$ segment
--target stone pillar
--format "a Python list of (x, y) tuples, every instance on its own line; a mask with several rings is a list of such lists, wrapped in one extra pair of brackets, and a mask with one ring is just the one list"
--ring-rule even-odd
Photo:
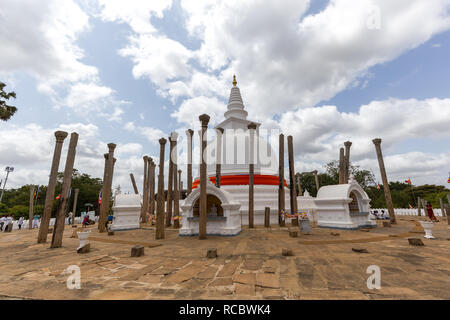
[(28, 227), (30, 231), (32, 228), (32, 224), (34, 213), (34, 197), (35, 187), (33, 184), (31, 187), (30, 185), (30, 190), (29, 207), (29, 225)]
[(76, 148), (78, 141), (79, 134), (72, 132), (66, 162), (63, 180), (61, 195), (57, 212), (56, 217), (51, 244), (51, 248), (58, 248), (62, 246), (62, 242), (65, 225), (65, 214), (67, 210), (69, 190), (70, 190), (74, 164), (76, 152)]
[(63, 143), (68, 134), (67, 132), (57, 131), (55, 133), (56, 141), (52, 163), (49, 180), (45, 201), (43, 217), (42, 216), (41, 221), (37, 243), (46, 243), (47, 239), (48, 232), (52, 209), (55, 197), (55, 191), (56, 181), (60, 160)]
[(265, 226), (266, 228), (270, 228), (270, 207), (265, 207)]
[(345, 161), (345, 168), (344, 183), (347, 184), (349, 180), (350, 168), (350, 148), (352, 144), (352, 142), (348, 141), (344, 143), (345, 149), (345, 157), (344, 155)]
[[(294, 160), (293, 138), (292, 136), (288, 136), (288, 148), (289, 166), (290, 186), (291, 184), (290, 193), (290, 202), (291, 214), (294, 214), (293, 215), (297, 213), (297, 201), (295, 183), (295, 178), (294, 180), (295, 175)], [(298, 219), (296, 218), (292, 220), (292, 225), (294, 226), (298, 226)]]
[(111, 142), (108, 146), (109, 151), (107, 161), (107, 166), (106, 170), (105, 179), (102, 190), (102, 200), (100, 208), (99, 224), (98, 227), (100, 233), (106, 232), (106, 224), (110, 208), (110, 200), (112, 184), (113, 179), (114, 167), (114, 152), (116, 145)]
[(445, 203), (444, 208), (446, 212), (447, 220), (449, 226), (450, 224), (450, 204), (446, 204)]
[(75, 219), (77, 206), (77, 202), (79, 191), (79, 189), (75, 189), (74, 198), (73, 209), (72, 211), (73, 215), (71, 223), (73, 226), (75, 223)]
[(440, 206), (442, 214), (442, 217), (445, 217), (445, 212), (442, 198), (439, 198)]
[(221, 183), (221, 174), (222, 154), (222, 142), (224, 130), (223, 128), (217, 128), (216, 131), (217, 135), (216, 142), (217, 142), (216, 147), (216, 187), (220, 189)]
[(179, 187), (178, 189), (180, 194), (180, 198), (181, 200), (181, 195), (183, 187), (182, 176), (182, 170), (178, 170), (178, 177)]
[(133, 188), (136, 195), (140, 194), (139, 193), (136, 183), (133, 173), (130, 173), (130, 176), (132, 183)]
[(418, 216), (421, 216), (421, 199), (422, 198), (418, 197), (418, 209), (417, 207), (418, 211)]
[(167, 140), (163, 138), (159, 140), (160, 146), (160, 162), (159, 166), (158, 187), (158, 193), (157, 195), (158, 199), (157, 203), (156, 220), (156, 239), (165, 239), (164, 228), (164, 201), (165, 197), (164, 192), (164, 161), (165, 145), (167, 142)]
[(422, 199), (421, 200), (422, 205), (424, 212), (424, 216), (426, 217), (428, 215), (427, 210), (427, 204), (426, 200)]
[(150, 196), (150, 191), (152, 182), (151, 178), (152, 180), (151, 174), (152, 176), (152, 167), (153, 159), (150, 157), (148, 157), (147, 160), (147, 190), (145, 194), (146, 206), (146, 210), (145, 210), (143, 222), (146, 223), (148, 222), (148, 214), (150, 211), (150, 201), (151, 203)]
[(192, 179), (193, 181), (192, 172), (192, 140), (194, 131), (190, 129), (186, 131), (187, 137), (187, 152), (188, 156), (187, 167), (187, 195), (189, 195), (192, 191)]
[(297, 174), (296, 177), (298, 188), (298, 196), (303, 196), (303, 191), (301, 182), (300, 178), (300, 174)]
[(340, 152), (339, 169), (339, 184), (346, 184), (345, 179), (345, 169), (346, 165), (345, 160), (344, 148), (340, 148)]
[(390, 189), (387, 177), (382, 153), (381, 148), (381, 144), (382, 140), (380, 139), (374, 139), (373, 142), (375, 146), (378, 160), (384, 189), (386, 201), (387, 208), (390, 216), (391, 223), (395, 224), (396, 220), (391, 196)]
[(450, 195), (447, 195), (447, 200), (450, 205)]
[(181, 175), (181, 170), (179, 173), (178, 168), (178, 162), (177, 143), (178, 135), (179, 134), (175, 133), (172, 135), (173, 145), (174, 143), (173, 150), (173, 203), (174, 201), (173, 208), (173, 216), (176, 217), (174, 221), (174, 228), (178, 229), (180, 225), (178, 219), (180, 214), (179, 209), (180, 192), (179, 189), (179, 180), (178, 180)]
[(144, 164), (143, 186), (143, 194), (141, 210), (140, 219), (142, 223), (145, 221), (145, 217), (148, 207), (148, 196), (147, 198), (148, 192), (148, 156), (144, 156), (143, 158)]
[(254, 170), (255, 156), (254, 152), (255, 146), (254, 139), (255, 141), (255, 131), (257, 127), (256, 123), (251, 123), (248, 125), (249, 135), (249, 199), (248, 210), (249, 224), (249, 228), (254, 228)]
[(285, 222), (284, 217), (282, 220), (282, 215), (284, 215), (285, 207), (285, 200), (284, 177), (284, 135), (280, 133), (279, 140), (279, 182), (278, 203), (278, 207), (279, 223), (280, 227), (284, 227), (285, 226)]
[(207, 231), (207, 194), (206, 190), (207, 178), (207, 165), (205, 159), (205, 154), (207, 143), (207, 137), (206, 135), (210, 118), (208, 115), (204, 114), (199, 117), (202, 125), (201, 148), (201, 154), (200, 179), (200, 207), (199, 230), (199, 240), (206, 239)]
[(173, 188), (174, 174), (177, 175), (174, 172), (173, 152), (174, 148), (174, 138), (175, 134), (177, 139), (178, 138), (178, 134), (174, 131), (169, 138), (170, 147), (169, 158), (168, 184), (166, 210), (166, 227), (170, 227), (172, 224), (171, 220), (172, 218), (173, 192)]
[(316, 171), (315, 169), (312, 173), (314, 174), (315, 179), (315, 183), (317, 191), (318, 192), (320, 188), (318, 173), (317, 169)]
[(150, 159), (150, 190), (149, 192), (150, 210), (149, 210), (151, 215), (154, 215), (155, 209), (155, 170), (156, 166), (153, 160), (154, 159)]

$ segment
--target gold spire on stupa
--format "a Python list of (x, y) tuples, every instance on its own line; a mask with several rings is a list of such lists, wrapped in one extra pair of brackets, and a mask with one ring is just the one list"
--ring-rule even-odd
[(233, 85), (236, 86), (237, 86), (236, 74), (235, 76), (234, 74), (233, 79)]

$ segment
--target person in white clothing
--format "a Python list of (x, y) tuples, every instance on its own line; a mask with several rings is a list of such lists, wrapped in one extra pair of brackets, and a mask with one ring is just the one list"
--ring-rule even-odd
[(0, 219), (0, 231), (3, 231), (3, 228), (6, 221), (6, 217), (5, 216), (1, 216)]
[(18, 221), (18, 225), (19, 231), (21, 229), (24, 219), (24, 218), (25, 217), (21, 216)]

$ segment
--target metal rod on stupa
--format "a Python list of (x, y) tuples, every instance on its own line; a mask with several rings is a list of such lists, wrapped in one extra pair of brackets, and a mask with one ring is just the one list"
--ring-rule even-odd
[(187, 139), (187, 195), (189, 195), (192, 191), (192, 179), (193, 181), (192, 172), (192, 142), (194, 131), (190, 129), (186, 131)]
[(348, 184), (350, 176), (350, 147), (352, 146), (352, 142), (348, 141), (344, 143), (345, 149), (345, 169), (344, 184)]
[(143, 186), (143, 194), (140, 218), (141, 222), (144, 223), (147, 210), (148, 210), (148, 196), (147, 198), (148, 192), (148, 156), (143, 156), (144, 166)]
[(205, 153), (207, 145), (207, 136), (206, 136), (208, 125), (210, 118), (208, 115), (204, 114), (199, 117), (202, 125), (201, 144), (201, 154), (200, 177), (200, 207), (199, 230), (199, 240), (206, 239), (207, 231), (207, 195), (206, 191), (207, 187), (207, 172), (206, 155)]
[(174, 227), (174, 228), (178, 229), (180, 227), (179, 222), (179, 214), (180, 216), (179, 207), (179, 202), (180, 198), (179, 189), (179, 180), (178, 180), (181, 175), (181, 172), (178, 172), (178, 168), (177, 161), (178, 163), (177, 144), (178, 135), (179, 134), (176, 133), (172, 134), (173, 145), (174, 144), (172, 157), (173, 161), (173, 200), (174, 202), (173, 207)]
[[(58, 171), (63, 143), (68, 134), (67, 132), (60, 131), (56, 131), (55, 134), (56, 140), (53, 158), (50, 173), (49, 181), (47, 189), (44, 207), (44, 212), (41, 221), (37, 242), (40, 243), (45, 243), (47, 239), (48, 232), (52, 209), (55, 197), (55, 190)], [(30, 226), (32, 221), (29, 221)]]
[(249, 224), (249, 228), (254, 228), (254, 167), (255, 159), (254, 161), (255, 155), (255, 142), (254, 144), (255, 136), (255, 131), (257, 127), (256, 123), (251, 123), (248, 125), (249, 135), (249, 201), (248, 210)]
[(386, 173), (383, 157), (381, 149), (381, 144), (382, 140), (378, 138), (373, 140), (374, 145), (375, 145), (377, 156), (379, 164), (381, 176), (382, 178), (387, 207), (389, 214), (391, 222), (391, 223), (395, 224), (396, 222), (395, 214), (393, 206), (392, 201), (389, 184)]
[(135, 178), (133, 174), (134, 173), (130, 173), (130, 177), (134, 191), (137, 196), (139, 193), (136, 183)]
[(100, 208), (99, 223), (98, 227), (100, 233), (106, 232), (106, 223), (110, 208), (110, 200), (112, 184), (114, 171), (114, 165), (115, 161), (114, 156), (114, 152), (116, 145), (111, 142), (108, 146), (109, 151), (107, 161), (107, 166), (105, 176), (105, 180), (103, 184), (102, 191), (102, 200)]
[(216, 187), (219, 188), (221, 187), (221, 174), (222, 154), (222, 144), (224, 129), (219, 127), (220, 128), (216, 128)]
[(158, 239), (164, 239), (165, 235), (164, 224), (164, 201), (165, 197), (164, 192), (164, 161), (165, 145), (168, 141), (162, 137), (159, 141), (160, 145), (159, 173), (158, 178), (158, 193), (157, 197), (158, 199), (157, 203), (156, 218), (156, 228), (155, 237), (158, 241)]
[(64, 173), (63, 180), (62, 190), (58, 208), (56, 215), (51, 244), (51, 248), (58, 248), (62, 246), (63, 234), (65, 226), (65, 214), (67, 210), (68, 203), (69, 197), (69, 190), (70, 190), (76, 153), (76, 148), (78, 141), (79, 134), (73, 132), (71, 135)]
[(345, 153), (344, 148), (340, 148), (340, 152), (339, 169), (339, 184), (345, 184), (345, 166), (346, 168), (345, 159)]
[(280, 133), (279, 140), (279, 180), (278, 203), (278, 214), (280, 228), (285, 226), (285, 221), (284, 217), (285, 211), (285, 200), (284, 177), (284, 135)]
[[(288, 136), (288, 149), (289, 165), (290, 187), (290, 204), (291, 214), (294, 215), (297, 213), (297, 201), (295, 183), (295, 176), (294, 159), (293, 138), (292, 136)], [(293, 226), (298, 226), (298, 218), (296, 217), (297, 218), (292, 218), (291, 222)]]

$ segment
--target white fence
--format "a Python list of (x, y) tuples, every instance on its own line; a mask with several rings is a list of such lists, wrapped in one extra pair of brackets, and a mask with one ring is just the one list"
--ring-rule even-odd
[[(400, 208), (394, 208), (395, 215), (404, 216), (418, 216), (418, 209)], [(442, 211), (439, 207), (439, 209), (433, 209), (434, 214), (436, 217), (438, 216), (442, 217)], [(384, 210), (387, 214), (388, 212), (389, 211), (385, 208), (371, 208), (371, 212), (377, 210), (379, 214), (380, 212), (381, 214), (381, 210)], [(421, 209), (421, 215), (423, 216), (427, 216), (427, 214), (426, 210)]]

